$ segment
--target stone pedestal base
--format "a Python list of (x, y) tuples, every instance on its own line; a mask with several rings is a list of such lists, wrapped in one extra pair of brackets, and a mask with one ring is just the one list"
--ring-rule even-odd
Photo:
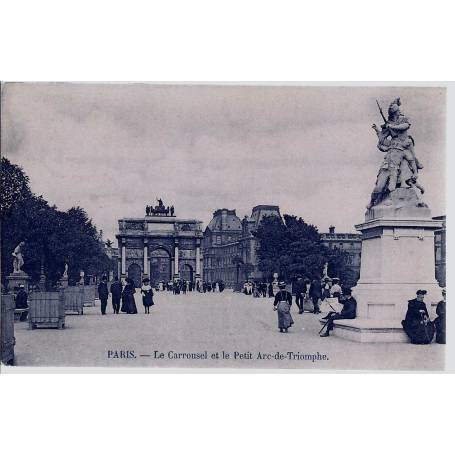
[(441, 223), (429, 217), (429, 209), (425, 207), (405, 207), (399, 209), (388, 206), (387, 210), (396, 210), (395, 217), (369, 219), (364, 223), (355, 227), (362, 232), (362, 253), (360, 277), (357, 286), (352, 289), (352, 294), (357, 302), (357, 320), (336, 321), (334, 334), (353, 340), (363, 342), (393, 341), (397, 342), (408, 341), (401, 326), (401, 322), (405, 317), (408, 305), (408, 301), (415, 298), (417, 289), (425, 289), (427, 293), (425, 300), (431, 319), (435, 317), (435, 307), (442, 298), (441, 290), (435, 278), (434, 231), (441, 227)]
[(18, 288), (21, 284), (24, 285), (25, 290), (28, 294), (29, 288), (30, 277), (24, 272), (14, 272), (8, 276), (7, 277), (7, 288), (9, 292), (13, 292), (15, 288)]
[(394, 320), (354, 319), (351, 320), (342, 320), (334, 321), (334, 327), (333, 334), (342, 338), (358, 342), (410, 342), (402, 327), (400, 322)]

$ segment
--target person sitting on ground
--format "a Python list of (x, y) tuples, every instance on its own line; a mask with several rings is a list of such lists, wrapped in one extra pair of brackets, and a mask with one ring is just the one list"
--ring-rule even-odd
[(435, 342), (441, 344), (446, 344), (446, 290), (445, 287), (442, 291), (443, 300), (438, 303), (436, 309), (436, 313), (438, 316), (434, 321), (435, 326), (436, 330), (436, 337)]
[(287, 333), (289, 328), (294, 324), (290, 311), (292, 304), (292, 294), (286, 290), (286, 282), (280, 282), (279, 287), (280, 291), (275, 295), (274, 306), (274, 310), (277, 311), (278, 319), (278, 327), (281, 333)]
[(434, 323), (430, 321), (428, 311), (424, 299), (427, 292), (426, 290), (418, 290), (416, 293), (416, 298), (408, 301), (408, 309), (405, 318), (402, 322), (403, 329), (410, 339), (412, 344), (430, 344), (434, 335)]
[[(28, 296), (26, 290), (25, 292), (25, 287), (22, 283), (21, 285), (20, 283), (18, 292), (15, 298), (15, 308), (25, 310), (23, 309), (28, 309), (28, 301), (27, 303)], [(21, 313), (20, 317), (20, 321), (23, 321), (22, 322), (27, 320), (28, 311), (25, 311)]]
[(321, 337), (328, 337), (330, 333), (334, 326), (333, 321), (343, 319), (355, 319), (356, 315), (356, 310), (357, 304), (356, 300), (352, 296), (352, 290), (346, 287), (342, 289), (342, 294), (339, 298), (339, 302), (343, 305), (343, 309), (339, 313), (335, 312), (329, 312), (327, 316), (321, 319), (326, 320), (321, 332), (326, 328), (325, 332), (320, 334)]

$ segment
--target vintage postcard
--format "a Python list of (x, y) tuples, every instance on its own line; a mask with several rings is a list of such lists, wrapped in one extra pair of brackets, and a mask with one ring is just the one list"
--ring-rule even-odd
[(139, 368), (258, 369), (417, 371), (444, 371), (446, 367), (446, 203), (445, 193), (447, 85), (348, 85), (88, 83), (4, 83), (1, 88), (1, 372), (20, 371), (21, 367), (83, 367), (128, 368), (132, 372)]

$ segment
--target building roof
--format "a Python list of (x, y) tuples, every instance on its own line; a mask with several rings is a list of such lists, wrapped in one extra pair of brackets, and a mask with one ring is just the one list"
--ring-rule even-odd
[(241, 221), (237, 216), (235, 210), (223, 209), (219, 209), (214, 212), (213, 217), (208, 226), (211, 231), (239, 232), (242, 230)]
[(272, 215), (277, 216), (281, 218), (281, 215), (279, 210), (279, 206), (275, 205), (260, 205), (253, 207), (251, 216), (250, 218), (254, 220), (256, 224), (256, 228), (257, 228), (264, 217)]

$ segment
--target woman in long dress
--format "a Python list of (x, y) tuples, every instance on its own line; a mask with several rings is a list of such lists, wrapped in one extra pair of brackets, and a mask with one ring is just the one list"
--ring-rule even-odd
[(281, 333), (287, 333), (289, 327), (291, 327), (294, 323), (293, 319), (291, 315), (290, 310), (292, 303), (292, 294), (285, 290), (286, 286), (285, 282), (280, 282), (279, 287), (280, 291), (275, 295), (274, 306), (274, 310), (277, 311), (278, 317), (278, 327)]
[(153, 290), (151, 284), (150, 286), (150, 281), (147, 277), (143, 280), (143, 284), (141, 288), (141, 291), (143, 303), (145, 310), (145, 314), (150, 314), (150, 308), (153, 304), (154, 306), (153, 297)]
[(121, 311), (128, 314), (137, 314), (137, 309), (134, 296), (135, 288), (133, 280), (129, 278), (126, 279), (126, 284), (123, 290), (122, 295), (122, 306)]

